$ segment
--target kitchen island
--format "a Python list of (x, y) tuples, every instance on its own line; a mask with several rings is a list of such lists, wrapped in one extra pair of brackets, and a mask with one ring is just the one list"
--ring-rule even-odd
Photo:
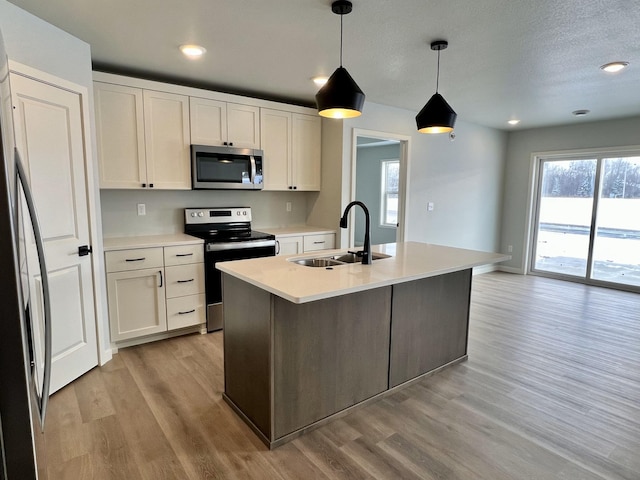
[(357, 263), (310, 267), (294, 262), (311, 256), (338, 257), (347, 250), (318, 252), (290, 257), (271, 257), (220, 263), (216, 266), (223, 272), (225, 387), (224, 398), (271, 449), (354, 408), (466, 358), (472, 268), (510, 259), (508, 255), (468, 250), (414, 242), (374, 246), (374, 254), (389, 255), (368, 265)]

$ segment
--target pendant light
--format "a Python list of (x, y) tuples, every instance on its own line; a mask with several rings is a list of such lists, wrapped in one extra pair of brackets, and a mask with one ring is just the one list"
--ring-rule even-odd
[(353, 118), (361, 115), (362, 107), (364, 102), (365, 96), (346, 69), (342, 65), (343, 35), (343, 15), (349, 14), (352, 10), (352, 2), (345, 0), (337, 0), (332, 3), (332, 9), (333, 13), (340, 15), (340, 65), (329, 78), (325, 85), (320, 89), (316, 95), (316, 102), (320, 116), (331, 118)]
[(416, 117), (417, 128), (419, 133), (447, 133), (453, 130), (457, 116), (455, 112), (446, 101), (438, 92), (439, 80), (440, 56), (440, 51), (447, 48), (449, 42), (442, 40), (438, 40), (431, 43), (431, 49), (438, 52), (436, 92), (418, 114)]

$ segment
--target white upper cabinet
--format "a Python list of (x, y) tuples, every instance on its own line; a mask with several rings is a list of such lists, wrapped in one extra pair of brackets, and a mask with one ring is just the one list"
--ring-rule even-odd
[(292, 143), (291, 139), (292, 129), (292, 114), (287, 112), (262, 108), (261, 111), (261, 143), (264, 154), (264, 164), (263, 168), (264, 178), (264, 190), (287, 190), (291, 189), (290, 168)]
[(316, 116), (263, 108), (261, 108), (261, 142), (265, 157), (264, 174), (264, 190), (286, 190), (315, 191), (320, 190), (321, 168), (321, 118)]
[(94, 82), (94, 88), (96, 123), (96, 129), (100, 175), (100, 188), (141, 188), (142, 184), (147, 183), (144, 131), (143, 98), (142, 89), (104, 83)]
[(321, 118), (310, 108), (284, 104), (263, 100), (99, 72), (94, 72), (94, 88), (98, 153), (100, 172), (100, 187), (106, 189), (191, 189), (191, 164), (190, 145), (226, 145), (242, 148), (262, 149), (264, 153), (264, 191), (320, 191), (321, 176)]
[(94, 82), (97, 138), (101, 188), (135, 189), (142, 188), (171, 189), (191, 189), (189, 145), (189, 105), (187, 96), (98, 82)]
[(188, 97), (171, 93), (144, 90), (144, 103), (145, 135), (148, 185), (152, 188), (163, 189), (191, 189), (190, 145), (189, 124), (189, 106)]
[(252, 148), (260, 149), (260, 111), (259, 107), (196, 97), (190, 97), (191, 144), (208, 145), (230, 145), (235, 147)]
[(298, 190), (309, 191), (319, 191), (321, 183), (321, 118), (317, 116), (298, 114), (294, 113), (292, 117), (293, 128), (292, 141), (292, 172), (293, 184)]

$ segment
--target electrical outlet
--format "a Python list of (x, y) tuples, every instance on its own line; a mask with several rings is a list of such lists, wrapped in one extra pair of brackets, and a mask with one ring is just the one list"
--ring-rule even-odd
[(140, 216), (145, 216), (146, 214), (146, 204), (144, 204), (140, 203), (142, 204), (137, 204), (137, 215)]
[(287, 212), (291, 212), (292, 210), (292, 202), (288, 201), (287, 203), (286, 201), (286, 210)]
[(508, 253), (512, 253), (513, 251), (513, 247), (512, 245), (508, 245), (507, 247), (507, 251)]
[(428, 202), (427, 207), (427, 211), (433, 211), (434, 209), (434, 202)]

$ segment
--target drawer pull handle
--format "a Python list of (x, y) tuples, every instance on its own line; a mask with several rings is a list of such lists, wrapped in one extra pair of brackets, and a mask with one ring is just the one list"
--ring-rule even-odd
[(177, 280), (177, 283), (187, 283), (192, 282), (196, 279), (193, 278), (192, 279), (184, 280)]
[(317, 244), (323, 244), (327, 242), (325, 241), (315, 241), (312, 243)]
[(187, 253), (185, 254), (176, 254), (176, 257), (184, 257), (191, 256), (194, 254), (192, 253)]
[(142, 258), (126, 259), (124, 260), (127, 262), (133, 262), (142, 261), (146, 259), (146, 257), (140, 257)]
[(195, 309), (191, 309), (193, 310), (185, 311), (179, 311), (178, 314), (180, 315), (184, 315), (192, 313), (196, 312), (195, 311)]

